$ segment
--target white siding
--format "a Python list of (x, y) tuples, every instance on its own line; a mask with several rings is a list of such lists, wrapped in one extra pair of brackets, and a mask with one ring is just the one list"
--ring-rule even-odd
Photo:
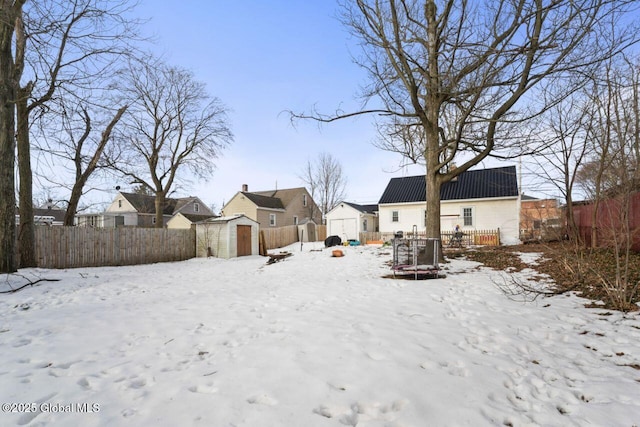
[(259, 224), (245, 216), (241, 216), (234, 218), (219, 218), (204, 222), (198, 223), (196, 227), (196, 235), (197, 257), (207, 257), (207, 248), (210, 247), (214, 257), (229, 259), (237, 256), (237, 225), (251, 225), (251, 250), (253, 255), (259, 255)]
[(127, 200), (122, 194), (118, 193), (118, 194), (112, 203), (108, 207), (105, 212), (110, 213), (135, 212), (137, 212), (133, 205), (130, 204)]
[(345, 218), (343, 219), (328, 219), (328, 235), (335, 235), (340, 237), (344, 241), (351, 239), (358, 239), (358, 218)]
[[(378, 218), (380, 231), (384, 233), (392, 233), (398, 231), (409, 232), (413, 230), (413, 226), (416, 225), (419, 232), (425, 232), (424, 221), (424, 211), (426, 207), (425, 202), (420, 203), (386, 204), (379, 205), (379, 213)], [(398, 211), (398, 222), (392, 222), (392, 211)]]
[[(515, 244), (519, 243), (519, 235), (518, 200), (514, 198), (507, 199), (493, 199), (485, 200), (481, 199), (458, 201), (445, 201), (441, 202), (441, 230), (453, 230), (458, 223), (463, 230), (468, 229), (480, 230), (492, 229), (500, 229), (500, 239), (503, 244)], [(466, 228), (463, 224), (463, 208), (472, 207), (474, 225)]]
[(225, 258), (229, 258), (228, 251), (228, 222), (220, 223), (207, 222), (196, 225), (196, 249), (197, 257), (205, 257), (208, 255), (207, 248), (211, 248), (212, 253), (214, 257)]
[[(441, 201), (441, 231), (453, 230), (458, 223), (463, 230), (467, 229), (482, 230), (499, 228), (501, 232), (501, 242), (505, 244), (515, 244), (519, 242), (518, 235), (518, 201), (515, 197), (507, 199), (485, 199), (446, 201)], [(419, 232), (425, 232), (424, 219), (424, 213), (426, 206), (424, 202), (418, 203), (394, 204), (384, 204), (379, 206), (379, 223), (381, 232), (390, 233), (398, 231), (410, 232), (416, 224)], [(464, 227), (462, 214), (465, 207), (472, 207), (474, 224), (469, 227)], [(392, 222), (392, 213), (396, 209), (399, 213), (399, 222)]]
[(342, 203), (326, 214), (327, 236), (337, 235), (344, 241), (350, 239), (358, 239), (362, 226), (362, 213), (347, 204)]

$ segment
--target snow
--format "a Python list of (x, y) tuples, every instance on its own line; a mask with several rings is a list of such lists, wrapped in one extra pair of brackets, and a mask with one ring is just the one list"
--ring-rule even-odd
[[(320, 243), (288, 246), (294, 255), (269, 266), (265, 258), (254, 256), (228, 260), (199, 258), (183, 262), (135, 266), (57, 270), (30, 269), (19, 272), (29, 278), (59, 279), (0, 296), (0, 403), (31, 403), (23, 412), (1, 412), (0, 425), (65, 426), (363, 426), (629, 426), (640, 425), (640, 316), (584, 307), (585, 300), (571, 294), (524, 303), (505, 298), (495, 283), (505, 275), (459, 258), (445, 265), (447, 278), (416, 281), (387, 278), (392, 251), (384, 247), (344, 247), (345, 257), (335, 258)], [(23, 278), (8, 275), (0, 284), (2, 291), (25, 282)], [(533, 272), (510, 273), (525, 281)]]

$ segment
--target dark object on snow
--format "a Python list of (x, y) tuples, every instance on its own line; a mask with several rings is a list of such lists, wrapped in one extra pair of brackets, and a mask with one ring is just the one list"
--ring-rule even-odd
[(287, 252), (281, 252), (277, 254), (266, 254), (269, 258), (268, 262), (267, 260), (267, 265), (269, 265), (275, 263), (284, 259), (292, 255), (291, 253)]
[(325, 247), (327, 247), (338, 246), (342, 244), (342, 239), (338, 236), (334, 235), (326, 238), (324, 244), (325, 242)]

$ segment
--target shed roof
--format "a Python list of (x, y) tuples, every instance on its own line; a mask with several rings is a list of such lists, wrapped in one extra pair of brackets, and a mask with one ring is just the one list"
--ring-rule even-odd
[[(518, 197), (518, 186), (515, 166), (465, 171), (454, 180), (442, 185), (440, 195), (441, 201), (454, 200), (513, 197)], [(422, 202), (426, 201), (426, 187), (424, 175), (413, 176), (391, 179), (378, 203), (380, 204)]]
[(250, 218), (243, 214), (238, 214), (234, 215), (217, 217), (212, 217), (202, 221), (200, 221), (201, 224), (212, 223), (225, 223), (236, 220), (242, 218), (258, 224), (257, 221), (254, 220)]
[(180, 214), (193, 223), (198, 222), (212, 218), (216, 218), (216, 216), (215, 215), (203, 214), (180, 213)]

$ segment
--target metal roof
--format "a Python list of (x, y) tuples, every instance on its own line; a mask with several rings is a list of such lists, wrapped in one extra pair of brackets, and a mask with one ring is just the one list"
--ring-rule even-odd
[[(515, 166), (475, 170), (469, 170), (462, 173), (455, 180), (442, 184), (440, 195), (442, 201), (455, 200), (512, 197), (518, 197), (518, 186)], [(424, 175), (397, 178), (392, 178), (386, 188), (378, 203), (380, 204), (422, 202), (426, 201), (426, 187)]]

